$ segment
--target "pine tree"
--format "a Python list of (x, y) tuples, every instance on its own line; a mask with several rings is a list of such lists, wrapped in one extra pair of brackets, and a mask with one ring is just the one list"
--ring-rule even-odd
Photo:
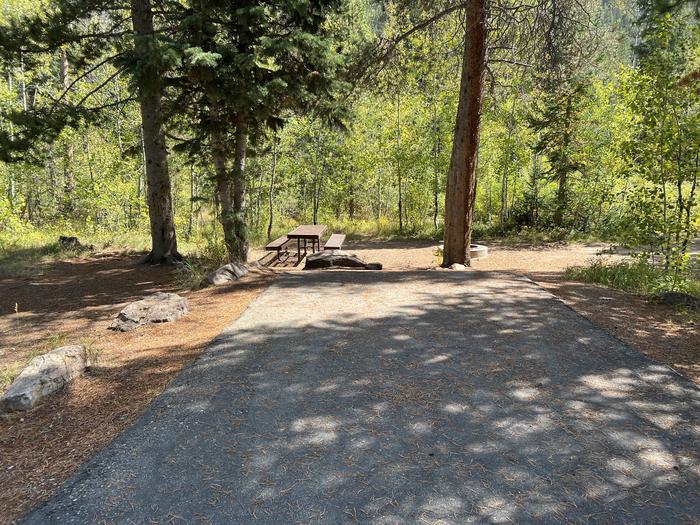
[(259, 1), (238, 2), (233, 10), (229, 1), (207, 0), (192, 5), (181, 22), (177, 37), (182, 50), (182, 72), (174, 86), (180, 93), (172, 107), (173, 112), (181, 113), (185, 109), (192, 118), (180, 120), (194, 138), (182, 146), (193, 151), (204, 152), (213, 159), (225, 241), (230, 260), (246, 261), (248, 251), (246, 174), (245, 169), (249, 145), (258, 142), (268, 129), (280, 129), (286, 117), (298, 112), (314, 112), (328, 116), (337, 114), (339, 94), (347, 90), (348, 85), (343, 79), (347, 55), (332, 23), (341, 6), (336, 0), (287, 0), (277, 4), (274, 9)]
[[(155, 263), (170, 262), (180, 259), (177, 246), (161, 106), (162, 77), (168, 66), (168, 47), (163, 39), (166, 29), (155, 26), (151, 0), (131, 0), (129, 4), (112, 1), (96, 3), (90, 0), (56, 0), (48, 6), (46, 13), (37, 13), (9, 20), (0, 30), (0, 60), (11, 63), (21, 57), (31, 65), (33, 58), (43, 53), (61, 51), (66, 53), (66, 64), (73, 64), (76, 71), (74, 80), (67, 83), (63, 92), (56, 100), (31, 112), (13, 112), (3, 116), (15, 124), (13, 136), (6, 134), (0, 138), (0, 149), (4, 160), (12, 160), (31, 151), (39, 137), (52, 142), (64, 128), (99, 119), (102, 111), (115, 105), (96, 103), (97, 94), (123, 72), (131, 75), (133, 91), (122, 103), (138, 98), (141, 109), (152, 247), (145, 261)], [(79, 83), (96, 71), (108, 71), (106, 80), (77, 101), (67, 96)], [(178, 10), (182, 4), (170, 1), (168, 9)]]

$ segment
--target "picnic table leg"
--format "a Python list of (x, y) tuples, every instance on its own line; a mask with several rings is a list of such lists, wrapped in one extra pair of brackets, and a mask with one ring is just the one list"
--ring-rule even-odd
[(298, 265), (301, 261), (301, 245), (299, 237), (297, 240), (298, 246)]

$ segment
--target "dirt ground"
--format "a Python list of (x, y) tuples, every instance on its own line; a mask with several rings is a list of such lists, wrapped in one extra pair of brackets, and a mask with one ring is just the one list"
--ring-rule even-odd
[[(135, 421), (152, 399), (161, 392), (186, 364), (192, 361), (221, 330), (237, 317), (270, 281), (270, 276), (251, 275), (232, 285), (193, 292), (178, 290), (173, 269), (138, 265), (136, 257), (113, 256), (97, 259), (77, 259), (55, 263), (42, 275), (28, 279), (0, 279), (0, 370), (9, 370), (35, 354), (50, 350), (46, 341), (58, 344), (84, 343), (100, 353), (98, 365), (73, 383), (66, 392), (52, 397), (28, 413), (7, 416), (0, 420), (0, 523), (10, 523), (24, 511), (46, 498), (87, 459)], [(154, 325), (128, 333), (110, 332), (106, 327), (125, 304), (157, 291), (176, 291), (188, 298), (191, 311), (177, 323)], [(14, 314), (16, 303), (20, 313)]]
[[(206, 347), (207, 343), (244, 310), (273, 277), (254, 275), (227, 287), (185, 293), (178, 287), (173, 270), (136, 264), (138, 258), (112, 255), (96, 258), (55, 262), (41, 275), (30, 278), (0, 279), (0, 371), (6, 375), (33, 356), (60, 344), (83, 343), (100, 352), (100, 364), (66, 390), (26, 414), (16, 414), (0, 419), (0, 523), (10, 523), (25, 510), (43, 500), (84, 461), (136, 420), (151, 400), (192, 360)], [(700, 358), (698, 316), (636, 296), (594, 285), (564, 281), (562, 275), (566, 266), (582, 264), (606, 250), (603, 244), (550, 245), (545, 247), (507, 246), (490, 243), (488, 258), (474, 261), (474, 270), (520, 272), (547, 289), (578, 312), (634, 348), (670, 366), (700, 384)], [(127, 334), (108, 332), (107, 326), (123, 305), (156, 291), (176, 291), (188, 297), (192, 311), (176, 324), (155, 325)], [(354, 241), (346, 247), (369, 262), (381, 262), (387, 270), (428, 269), (439, 264), (434, 252), (435, 241)], [(0, 374), (0, 391), (7, 388)], [(265, 254), (252, 251), (253, 259)]]

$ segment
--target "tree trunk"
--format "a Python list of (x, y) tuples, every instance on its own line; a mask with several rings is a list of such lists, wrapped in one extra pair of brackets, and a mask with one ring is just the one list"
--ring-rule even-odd
[(501, 188), (500, 198), (499, 221), (500, 228), (502, 231), (505, 229), (505, 225), (508, 214), (508, 172), (506, 167), (502, 167)]
[(221, 209), (220, 218), (229, 261), (246, 263), (248, 246), (245, 207), (245, 170), (247, 139), (247, 126), (244, 120), (239, 119), (236, 128), (234, 158), (234, 167), (229, 171), (228, 164), (228, 150), (224, 127), (217, 121), (218, 115), (212, 110), (212, 120), (214, 124), (214, 130), (211, 134), (212, 152), (216, 176), (218, 201)]
[(267, 231), (268, 242), (271, 238), (271, 234), (274, 216), (274, 192), (276, 172), (277, 162), (277, 137), (276, 133), (273, 137), (272, 160), (270, 184), (269, 191), (269, 219)]
[(403, 208), (402, 185), (402, 177), (400, 161), (400, 151), (401, 129), (401, 104), (400, 91), (397, 91), (397, 124), (396, 147), (396, 163), (398, 182), (398, 204), (399, 226), (399, 231), (403, 233)]
[[(321, 189), (325, 173), (326, 161), (325, 155), (324, 155), (320, 170), (315, 171), (313, 192), (314, 190), (313, 203), (313, 224), (317, 226), (320, 206)], [(339, 204), (336, 208), (336, 217), (339, 217)]]
[(264, 171), (260, 165), (259, 170), (258, 184), (257, 191), (256, 204), (254, 213), (255, 219), (255, 226), (256, 230), (259, 228), (261, 215), (262, 198), (264, 177)]
[[(325, 148), (325, 141), (322, 140), (322, 134), (323, 130), (319, 121), (319, 126), (317, 138), (317, 155), (321, 155), (322, 161), (320, 172), (317, 166), (314, 170), (313, 185), (313, 224), (318, 225), (318, 217), (320, 206), (321, 186), (325, 170), (326, 163)], [(336, 218), (339, 214), (339, 205), (336, 208)]]
[(232, 173), (228, 170), (227, 149), (225, 136), (221, 130), (212, 131), (211, 138), (212, 144), (212, 154), (216, 177), (218, 201), (221, 212), (219, 216), (223, 231), (225, 244), (229, 255), (229, 259), (232, 259), (232, 254), (236, 252), (235, 229), (235, 215), (233, 201), (233, 194)]
[(141, 207), (143, 196), (143, 182), (147, 177), (147, 166), (145, 146), (143, 128), (143, 126), (140, 126), (140, 136), (142, 164), (142, 168), (139, 172), (137, 180), (137, 200), (136, 204), (137, 216), (137, 222), (141, 216)]
[[(75, 210), (74, 193), (74, 176), (72, 171), (74, 155), (74, 148), (73, 144), (69, 138), (65, 138), (63, 146), (64, 150), (63, 167), (64, 197), (63, 195), (63, 211), (66, 216), (71, 216)], [(70, 86), (69, 72), (69, 65), (65, 49), (63, 49), (61, 54), (60, 69), (60, 79), (61, 87), (65, 90)], [(22, 95), (24, 100), (26, 106), (26, 95)]]
[(135, 36), (135, 53), (141, 64), (140, 71), (136, 78), (142, 123), (143, 143), (147, 184), (147, 195), (152, 243), (151, 252), (145, 257), (143, 262), (156, 263), (171, 263), (182, 258), (178, 252), (174, 219), (170, 179), (168, 169), (168, 155), (166, 147), (161, 104), (161, 77), (154, 59), (155, 45), (152, 7), (150, 0), (131, 0), (131, 14)]
[[(122, 136), (122, 128), (120, 115), (120, 111), (115, 111), (116, 119), (115, 123), (116, 125), (115, 131), (117, 136), (117, 142), (120, 154), (124, 155), (124, 150)], [(120, 76), (118, 74), (115, 79), (116, 95), (116, 99), (119, 104), (121, 101)]]
[(568, 131), (572, 126), (572, 98), (568, 97), (566, 101), (566, 106), (564, 120), (566, 130), (563, 135), (563, 148), (566, 153), (567, 167), (560, 168), (557, 174), (558, 183), (557, 196), (557, 202), (553, 218), (554, 224), (558, 227), (564, 227), (564, 214), (568, 206), (568, 165), (571, 165), (569, 151), (571, 140), (570, 132)]
[(468, 7), (465, 42), (457, 117), (450, 166), (448, 173), (445, 206), (445, 224), (443, 266), (447, 267), (455, 263), (469, 264), (469, 246), (471, 239), (472, 217), (475, 187), (476, 164), (478, 155), (480, 124), (482, 110), (483, 86), (486, 58), (486, 9), (485, 0), (471, 0)]
[[(432, 74), (432, 101), (433, 119), (434, 161), (433, 170), (433, 221), (434, 229), (437, 231), (439, 227), (439, 170), (439, 158), (441, 149), (440, 132), (440, 124), (438, 116), (438, 102), (439, 88), (436, 74)], [(431, 26), (430, 34), (431, 50), (434, 50), (434, 34), (435, 26)]]
[(86, 155), (88, 166), (88, 171), (90, 179), (91, 186), (91, 190), (95, 191), (93, 162), (90, 145), (89, 134), (89, 126), (86, 126), (84, 131), (83, 140), (83, 149)]
[(355, 188), (354, 184), (352, 180), (352, 174), (348, 186), (348, 215), (350, 220), (355, 220), (356, 209)]
[(531, 181), (532, 185), (531, 218), (532, 225), (536, 227), (539, 221), (539, 188), (538, 184), (539, 174), (539, 161), (537, 153), (533, 152), (532, 161), (532, 177)]
[(568, 200), (567, 189), (567, 170), (561, 170), (558, 175), (557, 203), (553, 217), (554, 224), (558, 227), (563, 227), (564, 221), (564, 213), (566, 209)]
[(236, 127), (236, 134), (235, 153), (233, 173), (233, 188), (234, 234), (235, 244), (232, 246), (233, 250), (229, 250), (229, 258), (234, 261), (246, 263), (248, 252), (248, 243), (246, 197), (246, 174), (245, 167), (246, 163), (247, 137), (248, 130), (246, 121), (240, 118)]
[(194, 211), (194, 203), (196, 195), (196, 189), (195, 176), (194, 165), (190, 163), (190, 201), (188, 217), (188, 222), (187, 237), (191, 237), (193, 229)]
[(434, 229), (438, 231), (439, 225), (439, 161), (440, 149), (439, 126), (437, 119), (437, 99), (435, 96), (434, 103), (434, 138), (435, 142), (434, 147), (434, 169), (433, 192), (433, 219)]
[[(8, 198), (9, 203), (11, 210), (14, 210), (15, 192), (16, 194), (15, 185), (14, 166), (8, 166), (9, 177)], [(13, 92), (13, 84), (12, 71), (8, 70), (7, 76), (8, 90), (9, 94)], [(12, 122), (9, 122), (10, 139), (13, 140), (14, 136), (13, 126)], [(53, 185), (52, 188), (53, 191)]]

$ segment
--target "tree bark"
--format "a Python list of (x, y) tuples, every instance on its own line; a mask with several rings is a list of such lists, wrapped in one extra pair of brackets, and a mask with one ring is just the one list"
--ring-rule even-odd
[(193, 164), (190, 164), (190, 198), (188, 218), (188, 222), (187, 237), (189, 238), (192, 234), (193, 229), (194, 209), (194, 203), (196, 195), (196, 186), (194, 166)]
[(230, 262), (247, 262), (248, 246), (248, 236), (246, 220), (246, 189), (245, 173), (247, 141), (247, 123), (240, 117), (236, 126), (235, 138), (234, 165), (230, 173), (227, 167), (227, 150), (224, 137), (215, 134), (213, 142), (215, 168), (217, 175), (217, 186), (219, 199), (221, 207), (221, 221), (224, 232), (224, 237)]
[[(72, 141), (68, 137), (64, 139), (63, 176), (64, 189), (63, 202), (63, 210), (66, 216), (71, 216), (75, 210), (74, 191), (74, 178), (73, 171), (74, 147)], [(64, 48), (61, 53), (60, 68), (60, 79), (61, 87), (65, 90), (70, 86), (69, 71), (69, 65), (66, 51)], [(26, 106), (26, 95), (24, 95), (25, 103)]]
[(213, 127), (210, 137), (217, 184), (217, 194), (221, 212), (219, 217), (223, 230), (225, 243), (229, 260), (233, 262), (240, 262), (245, 263), (247, 259), (248, 243), (246, 221), (245, 192), (245, 171), (247, 140), (247, 124), (242, 118), (238, 120), (235, 133), (234, 166), (230, 170), (228, 166), (229, 150), (224, 125), (219, 121), (219, 115), (212, 109), (211, 116)]
[(482, 113), (483, 89), (486, 58), (486, 0), (471, 0), (467, 9), (467, 20), (459, 100), (450, 166), (448, 173), (445, 203), (445, 224), (443, 266), (447, 267), (455, 263), (469, 264), (469, 246), (471, 239), (472, 220), (479, 141), (480, 123)]
[(538, 184), (539, 174), (539, 159), (537, 153), (533, 152), (532, 159), (532, 177), (531, 181), (532, 187), (532, 191), (531, 216), (532, 226), (537, 226), (539, 221), (539, 188)]
[(150, 0), (131, 0), (131, 14), (135, 36), (135, 52), (142, 65), (136, 79), (142, 124), (148, 202), (152, 245), (150, 253), (144, 258), (143, 262), (156, 263), (171, 263), (182, 258), (178, 252), (174, 219), (171, 185), (168, 169), (168, 155), (166, 147), (161, 104), (161, 76), (153, 56), (155, 52), (155, 44), (152, 8)]
[(569, 130), (572, 128), (572, 118), (573, 108), (572, 96), (567, 97), (564, 117), (565, 129), (562, 140), (563, 150), (566, 154), (566, 166), (560, 167), (557, 176), (558, 181), (557, 196), (557, 202), (553, 217), (553, 221), (556, 227), (564, 227), (564, 215), (568, 206), (568, 175), (569, 167), (572, 163), (570, 153), (571, 135)]
[(271, 234), (274, 216), (274, 193), (276, 172), (277, 160), (277, 133), (273, 136), (272, 159), (271, 174), (269, 192), (269, 219), (267, 231), (268, 242), (271, 238)]
[(355, 188), (354, 184), (352, 180), (352, 173), (350, 176), (351, 180), (349, 181), (348, 188), (348, 215), (350, 220), (355, 220), (356, 209)]
[(402, 177), (400, 161), (401, 122), (401, 106), (400, 89), (397, 93), (397, 124), (396, 147), (396, 163), (398, 183), (398, 204), (399, 226), (399, 231), (403, 233), (403, 207), (402, 184)]
[[(8, 198), (10, 209), (14, 211), (15, 199), (15, 185), (14, 166), (8, 166), (9, 177)], [(13, 84), (12, 71), (8, 69), (7, 76), (8, 90), (11, 94), (13, 91)], [(14, 136), (13, 126), (12, 122), (9, 122), (10, 139), (13, 140)], [(53, 191), (53, 184), (52, 189)]]
[(567, 207), (568, 200), (567, 187), (567, 170), (562, 170), (558, 173), (557, 204), (553, 216), (553, 222), (558, 227), (563, 227), (564, 223), (564, 213)]
[(433, 97), (434, 147), (434, 161), (433, 200), (433, 220), (434, 228), (437, 232), (439, 226), (439, 164), (440, 146), (439, 125), (437, 107), (437, 89), (435, 89)]
[(246, 161), (248, 130), (247, 123), (244, 119), (240, 119), (237, 124), (236, 131), (236, 144), (234, 164), (233, 196), (235, 216), (235, 233), (237, 242), (235, 254), (235, 260), (239, 262), (246, 262), (248, 253), (247, 209), (246, 180), (246, 170), (245, 172)]
[(211, 138), (212, 154), (216, 177), (218, 199), (221, 212), (219, 216), (223, 231), (224, 236), (224, 240), (230, 260), (235, 250), (235, 215), (233, 201), (233, 179), (232, 174), (228, 167), (226, 140), (223, 131), (217, 129), (216, 131), (212, 131)]

